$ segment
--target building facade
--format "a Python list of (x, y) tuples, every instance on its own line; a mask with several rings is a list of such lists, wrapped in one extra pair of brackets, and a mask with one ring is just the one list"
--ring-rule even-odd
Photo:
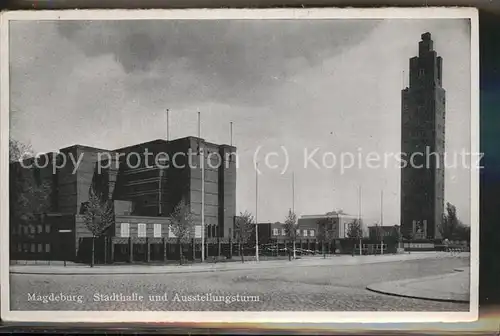
[[(304, 215), (298, 220), (299, 226), (310, 227), (314, 227), (316, 231), (316, 234), (321, 233), (321, 227), (322, 223), (326, 224), (329, 237), (332, 239), (345, 239), (349, 238), (349, 234), (350, 226), (358, 220), (356, 216), (334, 213), (336, 214), (314, 215)], [(368, 229), (361, 219), (361, 230), (364, 237), (368, 237), (369, 234)]]
[(403, 235), (416, 239), (434, 239), (439, 238), (439, 228), (444, 208), (444, 163), (445, 141), (445, 91), (443, 87), (443, 61), (434, 49), (430, 33), (424, 33), (418, 46), (418, 56), (410, 58), (409, 86), (402, 90), (401, 149), (407, 164), (401, 167), (401, 229)]
[[(114, 150), (109, 150), (77, 145), (61, 149), (59, 153), (50, 153), (40, 158), (49, 162), (57, 162), (57, 170), (51, 165), (44, 167), (21, 168), (19, 163), (10, 164), (11, 182), (22, 180), (35, 186), (46, 184), (50, 187), (50, 196), (44, 200), (46, 206), (30, 210), (38, 214), (29, 221), (19, 221), (11, 203), (11, 259), (89, 260), (92, 233), (86, 227), (83, 217), (91, 186), (107, 200), (114, 204), (115, 223), (105, 231), (96, 247), (96, 253), (107, 262), (117, 260), (164, 260), (174, 256), (173, 245), (178, 240), (169, 228), (169, 216), (178, 203), (183, 200), (193, 215), (194, 225), (189, 240), (181, 243), (188, 249), (186, 253), (194, 258), (201, 255), (202, 170), (204, 173), (204, 205), (205, 235), (207, 246), (230, 240), (236, 209), (236, 148), (228, 145), (216, 145), (194, 137), (188, 137), (171, 141), (157, 140)], [(11, 202), (16, 199), (15, 193), (22, 190), (11, 189)]]

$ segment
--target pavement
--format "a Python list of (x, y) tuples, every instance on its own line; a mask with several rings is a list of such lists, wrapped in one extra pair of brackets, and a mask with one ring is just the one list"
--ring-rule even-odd
[(436, 301), (460, 303), (470, 303), (470, 268), (460, 268), (451, 273), (435, 276), (422, 277), (420, 278), (386, 282), (373, 284), (366, 287), (369, 290), (377, 293), (395, 296)]
[[(123, 275), (187, 273), (228, 271), (276, 268), (302, 267), (313, 266), (346, 266), (371, 264), (426, 259), (449, 258), (451, 254), (444, 252), (414, 252), (409, 254), (398, 254), (376, 255), (359, 256), (343, 255), (332, 256), (328, 258), (319, 257), (305, 257), (291, 261), (286, 260), (250, 261), (243, 263), (234, 262), (228, 263), (203, 263), (184, 265), (100, 265), (95, 266), (68, 264), (67, 266), (59, 265), (10, 265), (10, 274), (33, 274), (72, 275)], [(465, 252), (462, 256), (466, 256)]]
[[(103, 273), (99, 275), (87, 274), (94, 271), (87, 266), (78, 267), (87, 271), (76, 276), (68, 274), (11, 274), (9, 283), (10, 293), (10, 306), (12, 310), (33, 311), (191, 311), (337, 311), (341, 312), (352, 311), (392, 311), (446, 312), (469, 311), (469, 304), (416, 299), (376, 293), (365, 288), (371, 284), (442, 275), (470, 265), (470, 259), (465, 255), (458, 257), (447, 254), (412, 254), (398, 257), (393, 255), (356, 257), (342, 256), (316, 260), (274, 261), (255, 263), (228, 263), (214, 267), (226, 267), (227, 271), (209, 270), (212, 265), (170, 266), (170, 269), (181, 269), (179, 274), (115, 274)], [(101, 295), (121, 295), (130, 296), (135, 294), (144, 296), (142, 301), (100, 299)], [(231, 298), (235, 296), (258, 297), (258, 300), (216, 301), (209, 296)], [(182, 270), (200, 268), (203, 272), (195, 273)], [(144, 269), (144, 266), (128, 265), (130, 269)], [(163, 266), (151, 266), (152, 269), (159, 269)], [(110, 269), (114, 266), (103, 266)], [(65, 267), (49, 267), (60, 269)]]

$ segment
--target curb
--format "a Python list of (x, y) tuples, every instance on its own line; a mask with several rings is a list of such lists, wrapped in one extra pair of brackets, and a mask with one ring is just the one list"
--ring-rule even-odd
[[(470, 303), (470, 298), (469, 300), (455, 299), (448, 299), (436, 297), (422, 296), (393, 292), (386, 290), (374, 288), (375, 287), (382, 284), (386, 284), (393, 283), (401, 281), (392, 281), (390, 282), (386, 282), (374, 284), (370, 285), (366, 287), (367, 290), (375, 293), (382, 294), (390, 296), (408, 298), (429, 301), (442, 302), (459, 303), (463, 304), (466, 303)], [(407, 280), (418, 280), (419, 278), (409, 279)], [(449, 273), (444, 276), (448, 276), (451, 274), (456, 274), (454, 273)], [(457, 272), (463, 272), (463, 270)], [(426, 278), (421, 278), (424, 279)], [(404, 281), (406, 280), (401, 280)]]
[[(291, 265), (270, 265), (265, 267), (235, 268), (206, 269), (184, 271), (177, 271), (175, 270), (147, 272), (142, 271), (136, 272), (131, 271), (127, 272), (70, 272), (58, 273), (42, 272), (10, 271), (10, 274), (39, 275), (63, 275), (106, 275), (106, 276), (113, 275), (146, 275), (169, 274), (179, 274), (202, 273), (222, 272), (235, 271), (244, 271), (260, 269), (285, 268), (289, 267)], [(329, 266), (330, 265), (313, 264), (311, 265), (299, 265), (299, 267)], [(341, 265), (332, 265), (335, 266), (343, 266)]]
[(382, 294), (390, 296), (408, 298), (421, 300), (439, 302), (462, 303), (460, 304), (469, 303), (471, 302), (468, 300), (444, 299), (438, 298), (423, 297), (410, 295), (409, 295), (394, 293), (387, 292), (366, 287), (366, 289), (370, 291), (375, 293)]
[[(355, 266), (369, 264), (373, 264), (393, 262), (403, 262), (406, 260), (383, 260), (382, 258), (376, 260), (376, 262), (347, 263), (331, 264), (325, 263), (299, 264), (295, 263), (291, 264), (286, 260), (286, 264), (275, 265), (267, 265), (259, 267), (230, 268), (226, 268), (190, 270), (163, 270), (141, 271), (136, 271), (132, 270), (128, 271), (106, 272), (93, 272), (88, 268), (84, 268), (90, 271), (82, 271), (74, 272), (76, 271), (62, 272), (48, 272), (32, 271), (32, 272), (20, 270), (11, 270), (9, 274), (40, 275), (53, 275), (57, 276), (80, 275), (139, 275), (173, 274), (203, 273), (237, 271), (244, 271), (260, 269), (285, 268), (291, 267), (307, 267), (328, 266), (332, 267), (345, 266)], [(411, 260), (422, 260), (427, 258), (412, 258)], [(30, 267), (27, 265), (22, 265), (19, 267)], [(349, 259), (350, 261), (354, 259)]]

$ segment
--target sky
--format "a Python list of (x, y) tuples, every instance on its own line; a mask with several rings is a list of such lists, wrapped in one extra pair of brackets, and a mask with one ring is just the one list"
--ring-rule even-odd
[[(139, 21), (25, 21), (11, 22), (10, 31), (10, 124), (11, 138), (30, 144), (36, 152), (48, 152), (76, 144), (112, 149), (166, 137), (166, 108), (170, 109), (170, 139), (198, 135), (197, 112), (201, 112), (201, 137), (212, 143), (230, 143), (230, 122), (233, 122), (233, 145), (237, 147), (239, 164), (237, 175), (237, 212), (256, 209), (256, 174), (253, 162), (256, 151), (259, 163), (258, 190), (258, 222), (282, 221), (292, 206), (298, 215), (321, 214), (337, 209), (356, 215), (359, 209), (367, 222), (379, 222), (383, 212), (383, 225), (399, 224), (400, 172), (396, 161), (389, 159), (387, 166), (381, 161), (370, 166), (364, 160), (370, 155), (383, 156), (400, 152), (401, 90), (408, 82), (409, 58), (417, 55), (421, 33), (430, 32), (438, 54), (443, 57), (443, 86), (446, 91), (446, 152), (451, 153), (470, 152), (470, 68), (470, 34), (468, 21), (459, 19), (337, 20), (227, 20), (181, 21), (177, 20)], [(459, 165), (445, 170), (445, 201), (456, 205), (459, 218), (468, 225), (470, 220), (470, 170)], [(349, 154), (364, 161), (356, 161), (354, 167), (341, 169), (341, 154), (346, 165), (350, 165)], [(331, 153), (338, 161), (332, 166)], [(358, 194), (361, 185), (361, 203)]]

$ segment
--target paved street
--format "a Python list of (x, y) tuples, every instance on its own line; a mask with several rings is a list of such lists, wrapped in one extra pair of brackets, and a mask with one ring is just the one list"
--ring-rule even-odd
[[(389, 296), (368, 291), (365, 286), (376, 283), (438, 275), (451, 272), (455, 269), (469, 265), (469, 259), (460, 257), (427, 259), (356, 265), (320, 265), (304, 267), (272, 268), (196, 273), (120, 275), (89, 275), (11, 274), (11, 301), (13, 310), (201, 310), (223, 311), (238, 310), (269, 311), (273, 310), (326, 311), (468, 311), (468, 304), (430, 301)], [(51, 295), (65, 294), (65, 301), (42, 303), (43, 295)], [(237, 301), (233, 298), (226, 302), (215, 301), (218, 296), (238, 296)], [(68, 295), (75, 295), (74, 301), (80, 296), (81, 302), (68, 302)], [(149, 295), (164, 296), (150, 299)], [(243, 301), (242, 296), (253, 296)], [(100, 302), (94, 299), (99, 296)], [(116, 297), (110, 297), (114, 292)]]

